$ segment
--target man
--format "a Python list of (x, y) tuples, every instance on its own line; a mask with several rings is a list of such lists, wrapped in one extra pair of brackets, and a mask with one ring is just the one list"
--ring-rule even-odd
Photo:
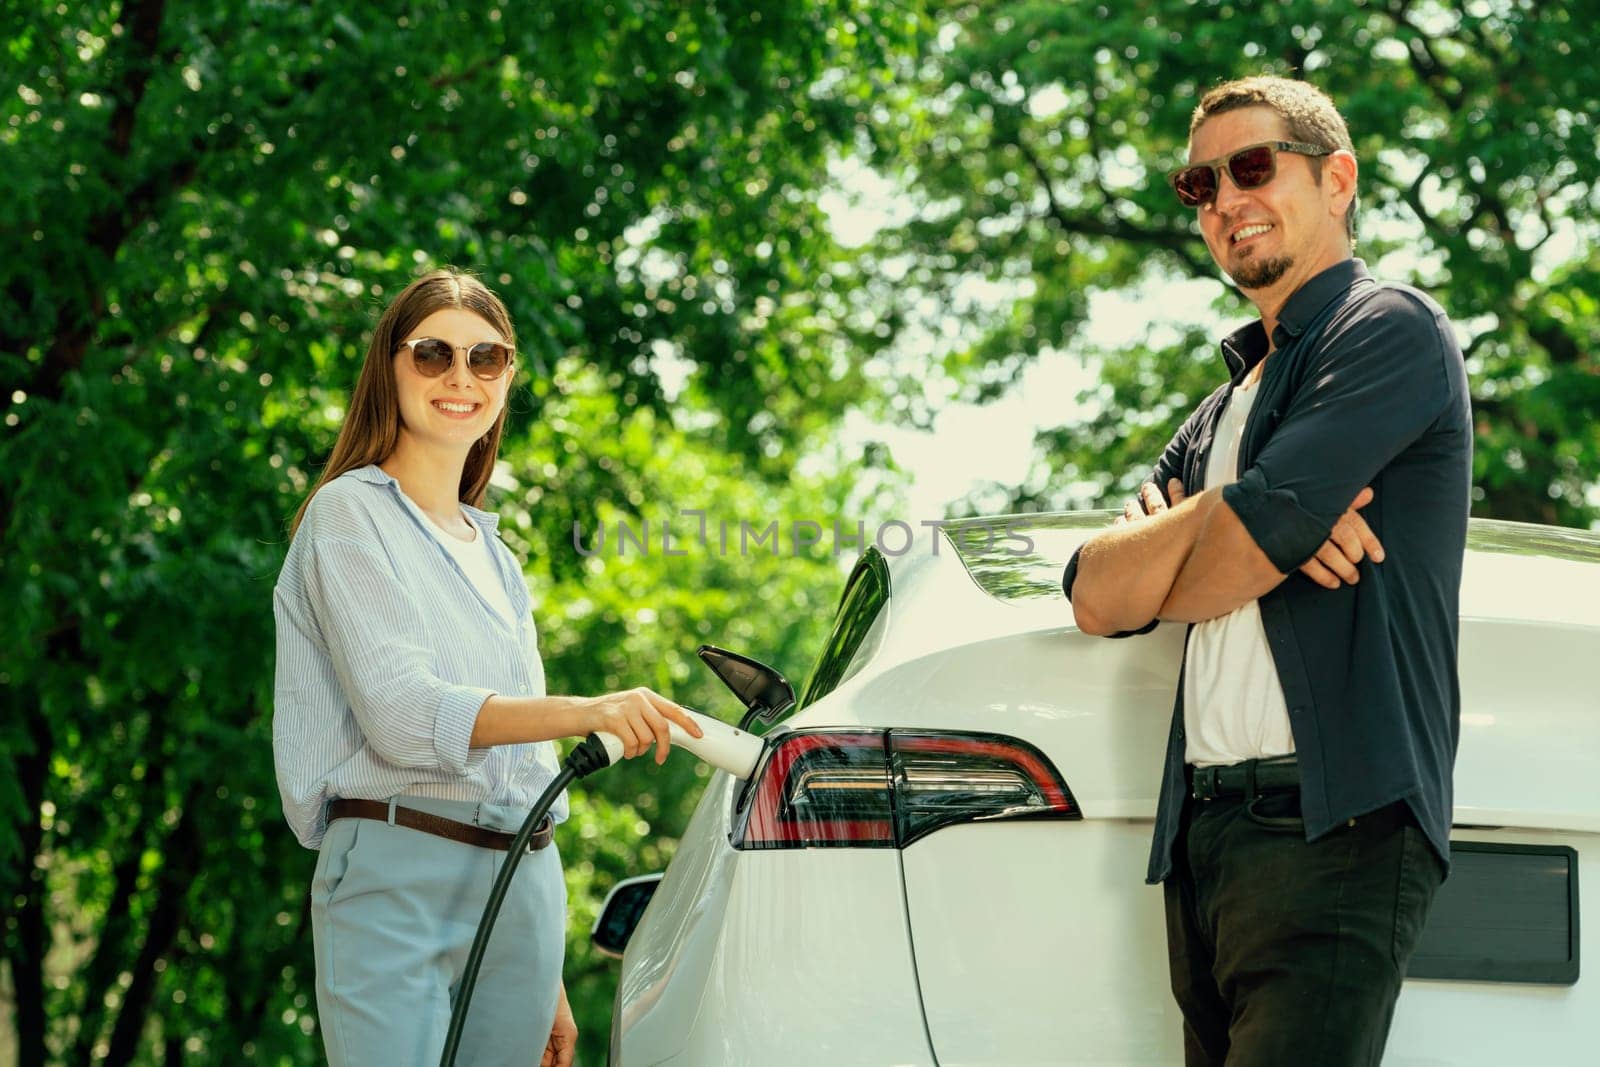
[(1345, 122), (1326, 95), (1298, 81), (1263, 77), (1223, 84), (1203, 97), (1192, 118), (1188, 165), (1172, 177), (1215, 259), (1261, 314), (1220, 343), (1230, 376), (1182, 425), (1124, 518), (1075, 554), (1063, 578), (1079, 627), (1086, 633), (1124, 637), (1170, 619), (1190, 623), (1160, 795), (1148, 880), (1164, 883), (1172, 986), (1184, 1016), (1188, 1064), (1378, 1064), (1404, 972), (1447, 864), (1459, 703), (1456, 669), (1458, 596), (1470, 492), (1471, 422), (1463, 358), (1442, 310), (1413, 288), (1376, 283), (1351, 252), (1358, 168)]

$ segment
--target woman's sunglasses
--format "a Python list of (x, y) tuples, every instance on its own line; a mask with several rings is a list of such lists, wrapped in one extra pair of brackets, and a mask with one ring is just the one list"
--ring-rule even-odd
[(1198, 207), (1215, 200), (1221, 181), (1221, 171), (1225, 168), (1236, 187), (1241, 190), (1255, 189), (1268, 184), (1276, 175), (1276, 152), (1289, 152), (1316, 157), (1330, 155), (1335, 149), (1302, 142), (1288, 141), (1270, 141), (1244, 147), (1222, 159), (1189, 165), (1170, 173), (1169, 179), (1181, 203), (1187, 207)]
[(402, 342), (400, 348), (409, 348), (416, 372), (425, 377), (434, 378), (445, 374), (453, 365), (457, 349), (465, 350), (467, 367), (478, 379), (495, 380), (504, 374), (512, 362), (515, 350), (500, 342), (481, 342), (468, 346), (455, 346), (444, 340), (435, 338), (419, 338)]

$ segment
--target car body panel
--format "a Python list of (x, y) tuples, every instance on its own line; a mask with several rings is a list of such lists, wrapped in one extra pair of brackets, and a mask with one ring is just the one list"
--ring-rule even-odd
[(907, 899), (928, 1026), (941, 1067), (983, 1064), (1125, 1067), (1182, 1062), (1181, 1019), (1168, 988), (1161, 892), (1141, 887), (1151, 824), (1112, 819), (1077, 822), (1023, 822), (949, 827), (904, 850)]
[(764, 1067), (812, 1067), (816, 1064), (931, 1065), (905, 915), (899, 854), (891, 849), (737, 853), (727, 839), (733, 779), (720, 771), (709, 785), (676, 856), (626, 950), (617, 1000), (613, 1060), (631, 1067), (660, 1064), (760, 1064)]

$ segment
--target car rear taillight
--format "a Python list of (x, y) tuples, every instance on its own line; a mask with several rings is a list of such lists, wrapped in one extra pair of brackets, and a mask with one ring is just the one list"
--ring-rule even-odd
[(797, 732), (777, 740), (747, 794), (748, 799), (733, 832), (733, 845), (746, 850), (822, 847), (902, 848), (942, 827), (956, 823), (1026, 818), (1079, 819), (1082, 815), (1060, 775), (1040, 751), (1024, 741), (1003, 735), (943, 732), (854, 730)]

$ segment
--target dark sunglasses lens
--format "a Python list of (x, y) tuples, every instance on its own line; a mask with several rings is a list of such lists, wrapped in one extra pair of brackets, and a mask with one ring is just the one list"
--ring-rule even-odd
[(1267, 146), (1259, 146), (1244, 150), (1231, 157), (1228, 162), (1229, 173), (1236, 186), (1241, 189), (1251, 189), (1259, 187), (1270, 181), (1274, 173), (1274, 156), (1272, 148)]
[(1180, 171), (1174, 180), (1174, 186), (1181, 203), (1190, 207), (1198, 206), (1210, 200), (1215, 195), (1215, 170), (1206, 166), (1196, 166)]
[(444, 341), (436, 339), (424, 339), (411, 346), (415, 368), (422, 375), (428, 377), (436, 377), (445, 373), (453, 363), (454, 349)]
[(483, 342), (472, 346), (468, 354), (469, 367), (475, 375), (483, 379), (494, 379), (504, 373), (510, 360), (510, 350), (500, 343)]

